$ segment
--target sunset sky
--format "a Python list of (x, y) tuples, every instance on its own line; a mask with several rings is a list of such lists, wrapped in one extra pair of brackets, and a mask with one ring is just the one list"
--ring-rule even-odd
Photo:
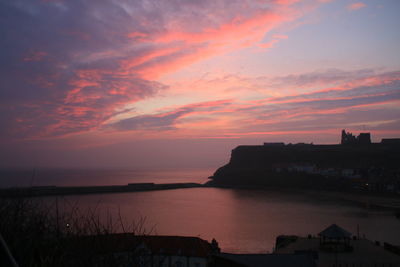
[(0, 0), (0, 167), (154, 168), (188, 168), (217, 167), (229, 159), (230, 150), (239, 144), (259, 144), (278, 141), (291, 142), (338, 143), (343, 128), (355, 133), (370, 132), (375, 143), (386, 137), (400, 137), (400, 1), (396, 0), (308, 0), (304, 1), (288, 0), (132, 0)]

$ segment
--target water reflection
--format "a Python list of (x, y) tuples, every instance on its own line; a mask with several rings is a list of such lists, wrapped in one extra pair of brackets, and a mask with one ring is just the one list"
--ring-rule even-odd
[[(96, 207), (104, 213), (108, 212), (116, 216), (119, 210), (127, 222), (141, 218), (146, 218), (146, 225), (148, 229), (155, 227), (153, 234), (196, 236), (209, 240), (216, 238), (224, 251), (233, 252), (262, 252), (271, 251), (277, 235), (284, 234), (295, 234), (299, 235), (316, 234), (331, 224), (335, 223), (356, 234), (358, 224), (361, 233), (372, 240), (377, 240), (391, 242), (396, 244), (400, 239), (400, 220), (396, 219), (391, 213), (364, 210), (360, 207), (338, 204), (331, 201), (313, 200), (297, 194), (291, 195), (276, 192), (207, 188), (193, 188), (161, 191), (64, 197), (59, 199), (59, 203), (66, 209), (74, 203), (82, 210)], [(43, 198), (47, 201), (54, 201), (54, 198)]]

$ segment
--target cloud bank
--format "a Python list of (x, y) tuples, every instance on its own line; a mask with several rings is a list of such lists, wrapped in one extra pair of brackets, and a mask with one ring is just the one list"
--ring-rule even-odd
[[(17, 0), (13, 1), (0, 1), (0, 31), (2, 38), (1, 60), (0, 67), (2, 74), (0, 97), (0, 122), (4, 125), (0, 133), (4, 138), (47, 138), (98, 130), (102, 128), (104, 123), (122, 111), (126, 105), (152, 97), (168, 87), (157, 81), (159, 77), (206, 58), (251, 46), (259, 46), (267, 33), (286, 23), (294, 21), (304, 15), (305, 11), (316, 6), (319, 1), (306, 1), (302, 3), (295, 1), (231, 1), (120, 1), (102, 0), (91, 2), (78, 0), (64, 1), (44, 1)], [(276, 35), (276, 40), (285, 39), (284, 35)], [(144, 125), (157, 124), (154, 120)]]

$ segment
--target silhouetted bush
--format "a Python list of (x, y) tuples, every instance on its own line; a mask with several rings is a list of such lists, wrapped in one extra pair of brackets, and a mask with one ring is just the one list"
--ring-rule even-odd
[[(141, 219), (128, 225), (124, 224), (119, 211), (116, 219), (109, 214), (103, 219), (97, 208), (81, 212), (76, 206), (67, 211), (58, 211), (58, 205), (45, 205), (34, 199), (21, 198), (5, 199), (0, 198), (0, 232), (8, 247), (19, 266), (120, 266), (112, 253), (104, 253), (99, 257), (98, 251), (100, 247), (95, 245), (97, 236), (110, 236), (117, 231), (121, 231), (135, 235), (147, 234), (144, 226), (145, 220)], [(5, 249), (0, 246), (0, 266), (12, 266)]]

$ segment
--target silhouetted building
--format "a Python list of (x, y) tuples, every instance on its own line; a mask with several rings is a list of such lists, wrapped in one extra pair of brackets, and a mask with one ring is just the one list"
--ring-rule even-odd
[(277, 239), (274, 253), (279, 255), (303, 252), (308, 252), (314, 254), (317, 266), (330, 266), (343, 267), (360, 266), (365, 267), (388, 266), (400, 266), (400, 250), (398, 246), (385, 243), (382, 247), (379, 242), (373, 242), (367, 239), (354, 236), (349, 232), (334, 224), (330, 226), (318, 234), (319, 237), (308, 235), (307, 237), (291, 236), (279, 236)]
[(349, 251), (353, 250), (349, 243), (350, 239), (351, 239), (352, 235), (351, 233), (336, 225), (337, 224), (333, 224), (318, 234), (320, 238), (320, 243), (321, 249), (325, 250), (326, 251), (332, 251), (336, 252), (341, 251)]
[[(127, 266), (150, 267), (208, 267), (212, 256), (219, 251), (218, 243), (214, 240), (212, 244), (204, 240), (197, 237), (149, 235), (137, 236), (131, 233), (122, 233), (120, 234), (110, 234), (89, 236), (85, 236), (76, 240), (71, 245), (79, 246), (83, 248), (90, 248), (90, 257), (94, 264), (89, 266)], [(73, 257), (71, 257), (69, 266), (75, 266)], [(109, 262), (105, 265), (102, 265), (103, 262)]]
[(317, 266), (312, 254), (307, 252), (303, 253), (279, 254), (242, 254), (222, 253), (218, 255), (214, 256), (215, 260), (215, 265), (211, 265), (211, 267), (217, 266), (226, 267), (265, 267), (263, 266), (272, 267), (291, 267), (295, 266), (308, 267), (313, 267)]
[(341, 138), (341, 142), (342, 146), (344, 144), (354, 144), (356, 142), (356, 138), (352, 133), (348, 132), (346, 133), (345, 129), (343, 129), (342, 132)]
[(396, 145), (400, 145), (400, 138), (385, 138), (387, 139), (382, 139), (381, 143), (384, 144)]
[(140, 262), (140, 267), (160, 267), (165, 266), (188, 267), (207, 267), (209, 262), (210, 257), (215, 251), (219, 251), (218, 244), (214, 238), (211, 244), (204, 240), (197, 237), (169, 236), (141, 236), (141, 244), (135, 249), (141, 251), (141, 255), (144, 260)]
[(341, 143), (343, 145), (364, 145), (371, 144), (371, 137), (370, 133), (360, 133), (357, 137), (352, 134), (352, 133), (344, 131), (346, 130), (344, 129), (342, 130)]
[(363, 145), (364, 144), (371, 144), (371, 137), (370, 133), (360, 133), (358, 137), (357, 136), (358, 142), (358, 143)]
[(278, 147), (286, 145), (282, 142), (264, 142), (264, 146), (269, 146)]
[(214, 253), (220, 253), (220, 250), (218, 242), (216, 241), (217, 240), (213, 238), (211, 244), (211, 251)]

